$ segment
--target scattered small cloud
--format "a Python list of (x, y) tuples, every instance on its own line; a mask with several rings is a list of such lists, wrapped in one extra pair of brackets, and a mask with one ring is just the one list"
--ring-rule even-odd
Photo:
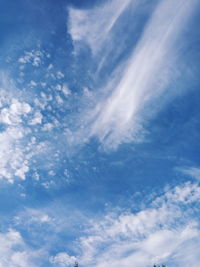
[(200, 181), (200, 168), (196, 167), (184, 167), (186, 168), (182, 167), (184, 168), (178, 168), (178, 170), (182, 172), (184, 174), (188, 176), (192, 176), (190, 177), (197, 179), (195, 180)]
[(24, 56), (20, 57), (18, 60), (18, 62), (22, 64), (26, 64), (29, 63), (33, 65), (31, 66), (38, 67), (42, 64), (43, 52), (39, 50), (33, 50), (31, 51), (26, 51), (24, 52)]

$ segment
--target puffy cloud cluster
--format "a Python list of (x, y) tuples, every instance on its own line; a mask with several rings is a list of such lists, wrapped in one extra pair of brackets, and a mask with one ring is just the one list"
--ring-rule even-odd
[(34, 267), (33, 260), (34, 256), (35, 256), (33, 251), (31, 251), (25, 243), (20, 233), (12, 229), (5, 233), (0, 233), (0, 242), (1, 246), (0, 247), (0, 267), (9, 266), (30, 267)]
[(73, 265), (76, 261), (76, 257), (68, 255), (67, 253), (63, 252), (62, 253), (58, 253), (57, 255), (50, 258), (50, 262), (54, 265), (62, 267), (69, 267)]
[(0, 142), (1, 146), (0, 153), (0, 177), (5, 178), (12, 182), (14, 175), (22, 179), (25, 179), (25, 175), (29, 168), (28, 164), (29, 158), (29, 147), (24, 148), (23, 141), (26, 135), (30, 133), (29, 129), (23, 126), (24, 121), (28, 115), (31, 111), (31, 107), (28, 103), (20, 102), (16, 99), (12, 99), (11, 103), (3, 103), (0, 112), (0, 123), (4, 126), (4, 130), (0, 134)]
[(24, 56), (19, 58), (18, 62), (22, 64), (26, 64), (29, 63), (33, 65), (34, 67), (38, 67), (42, 64), (43, 52), (39, 50), (33, 50), (31, 51), (26, 51), (24, 54)]
[[(36, 146), (35, 138), (32, 132), (31, 126), (41, 123), (42, 116), (39, 110), (31, 106), (31, 104), (23, 100), (20, 95), (16, 96), (19, 92), (9, 81), (4, 82), (4, 87), (0, 89), (1, 94), (0, 103), (0, 123), (1, 127), (0, 136), (0, 178), (6, 178), (9, 182), (13, 182), (14, 178), (17, 177), (21, 179), (25, 179), (26, 175), (30, 168), (30, 161), (32, 157), (36, 152), (35, 144)], [(4, 88), (9, 88), (7, 93)]]

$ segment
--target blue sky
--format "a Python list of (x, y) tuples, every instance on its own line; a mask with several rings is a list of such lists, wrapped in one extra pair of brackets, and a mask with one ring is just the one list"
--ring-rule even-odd
[(19, 267), (73, 266), (74, 262), (78, 260), (80, 266), (113, 267), (125, 266), (140, 267), (151, 267), (154, 263), (177, 267), (198, 266), (200, 261), (198, 250), (200, 243), (200, 220), (199, 216), (200, 202), (200, 158), (199, 154), (200, 79), (199, 75), (200, 61), (199, 47), (200, 39), (198, 27), (200, 21), (198, 0), (105, 0), (66, 1), (38, 0), (32, 1), (28, 0), (12, 1), (0, 1), (0, 47), (1, 51), (0, 64), (0, 218), (0, 266)]

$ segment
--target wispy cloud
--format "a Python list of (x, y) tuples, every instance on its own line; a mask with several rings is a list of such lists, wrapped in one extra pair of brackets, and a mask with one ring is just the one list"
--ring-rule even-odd
[(196, 167), (186, 167), (188, 168), (184, 167), (186, 168), (178, 168), (178, 170), (182, 172), (184, 174), (188, 176), (188, 175), (192, 177), (193, 178), (194, 178), (199, 181), (200, 181), (200, 168)]
[[(195, 7), (196, 0), (185, 1), (181, 0), (176, 1), (170, 0), (166, 1), (160, 1), (148, 22), (140, 39), (134, 49), (127, 63), (123, 63), (123, 66), (119, 67), (115, 70), (115, 74), (106, 87), (107, 91), (106, 97), (98, 97), (95, 109), (89, 111), (89, 118), (85, 118), (89, 131), (88, 136), (96, 136), (105, 147), (115, 148), (121, 143), (129, 141), (140, 141), (144, 132), (143, 125), (145, 121), (160, 109), (161, 103), (165, 102), (169, 95), (175, 95), (176, 91), (172, 93), (172, 88), (168, 88), (170, 80), (175, 74), (177, 66), (175, 64), (178, 51), (178, 46), (182, 32)], [(86, 18), (87, 11), (83, 11), (73, 10), (70, 16), (75, 21), (76, 15), (72, 16), (73, 12), (79, 14), (81, 18), (76, 21), (81, 21), (80, 32), (74, 32), (79, 26), (71, 26), (71, 34), (74, 39), (82, 39), (90, 44), (93, 49), (98, 48), (99, 40), (95, 41), (95, 36), (100, 31), (104, 24), (95, 30), (91, 20)], [(112, 17), (105, 16), (105, 19), (109, 25), (113, 25), (113, 21), (116, 21), (116, 16)], [(110, 35), (106, 31), (111, 28), (108, 26), (103, 31), (103, 36)], [(110, 4), (104, 8), (110, 13)], [(99, 19), (98, 13), (93, 16)], [(113, 50), (119, 44), (115, 43)], [(119, 14), (125, 10), (121, 8)], [(87, 30), (81, 28), (85, 26)], [(129, 19), (133, 22), (134, 18)], [(105, 37), (99, 37), (103, 40)], [(92, 34), (89, 31), (91, 28)]]
[(117, 0), (113, 1), (110, 1), (106, 3), (102, 4), (98, 7), (94, 9), (88, 10), (82, 10), (71, 8), (69, 10), (69, 31), (74, 41), (81, 41), (87, 43), (91, 48), (94, 54), (101, 49), (103, 44), (109, 37), (110, 32), (111, 32), (113, 27), (123, 12), (130, 3), (130, 0), (126, 0), (122, 2), (121, 0)]
[[(115, 266), (133, 266), (142, 267), (151, 266), (155, 263), (165, 263), (177, 267), (182, 266), (183, 262), (185, 267), (193, 265), (197, 266), (200, 259), (200, 255), (196, 252), (200, 242), (200, 233), (197, 214), (193, 210), (191, 218), (191, 211), (189, 203), (199, 203), (200, 195), (200, 188), (197, 184), (186, 183), (167, 192), (153, 201), (149, 207), (141, 209), (138, 213), (124, 212), (110, 212), (100, 221), (96, 222), (94, 219), (91, 223), (91, 227), (87, 232), (87, 236), (80, 239), (80, 245), (83, 254), (81, 259), (84, 266), (96, 266), (100, 267)], [(189, 255), (184, 251), (190, 251), (191, 255)]]
[[(44, 262), (53, 266), (71, 266), (77, 259), (82, 266), (96, 266), (100, 267), (117, 266), (151, 267), (155, 263), (165, 263), (170, 266), (174, 266), (181, 267), (184, 262), (184, 267), (197, 266), (200, 259), (198, 248), (200, 244), (200, 227), (198, 219), (198, 209), (190, 209), (192, 204), (197, 208), (200, 204), (200, 186), (195, 183), (187, 182), (164, 191), (164, 193), (151, 196), (152, 201), (145, 204), (146, 198), (150, 199), (148, 195), (143, 197), (145, 202), (138, 204), (138, 211), (131, 211), (130, 209), (117, 207), (106, 212), (98, 218), (90, 217), (73, 216), (73, 221), (76, 217), (76, 223), (69, 224), (71, 213), (66, 207), (61, 209), (60, 215), (57, 208), (48, 207), (48, 210), (36, 209), (27, 209), (17, 215), (13, 218), (11, 226), (13, 230), (9, 230), (5, 233), (0, 233), (0, 241), (5, 242), (4, 248), (0, 250), (0, 254), (4, 256), (6, 262), (10, 259), (19, 259), (19, 266), (37, 266), (36, 261), (40, 264)], [(27, 229), (32, 244), (41, 242), (40, 246), (37, 245), (37, 249), (31, 249), (23, 238), (20, 233), (21, 230), (26, 233)], [(76, 233), (76, 240), (71, 240), (70, 244), (60, 237), (72, 233), (72, 227)], [(51, 251), (59, 239), (59, 250)], [(20, 249), (16, 250), (16, 244)]]

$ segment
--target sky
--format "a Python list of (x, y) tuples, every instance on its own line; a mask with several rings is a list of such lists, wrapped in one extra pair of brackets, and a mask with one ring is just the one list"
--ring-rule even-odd
[(169, 267), (200, 267), (200, 151), (200, 89), (200, 54), (199, 50), (200, 40), (199, 26), (200, 20), (200, 4), (198, 0), (36, 0), (0, 1), (0, 149), (0, 267), (73, 267), (76, 260), (80, 267), (151, 267), (155, 264), (165, 264)]

